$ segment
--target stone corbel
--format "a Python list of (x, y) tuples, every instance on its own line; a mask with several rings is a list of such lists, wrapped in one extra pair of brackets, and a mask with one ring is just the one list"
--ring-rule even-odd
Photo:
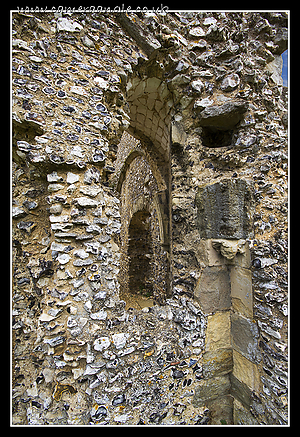
[(239, 240), (232, 240), (219, 239), (215, 240), (212, 240), (212, 247), (225, 258), (229, 260), (233, 260), (237, 253), (243, 254), (243, 256), (246, 252), (246, 240), (241, 239)]

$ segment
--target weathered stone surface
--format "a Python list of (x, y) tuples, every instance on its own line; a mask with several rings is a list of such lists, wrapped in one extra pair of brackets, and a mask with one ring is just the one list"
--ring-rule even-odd
[(183, 145), (185, 141), (186, 137), (186, 134), (183, 128), (179, 122), (173, 122), (171, 128), (171, 140), (173, 145)]
[(227, 349), (231, 347), (231, 343), (230, 332), (231, 328), (230, 323), (230, 311), (226, 311), (222, 312), (219, 311), (214, 314), (210, 316), (208, 316), (205, 346), (205, 351), (216, 351), (223, 348)]
[(229, 376), (221, 376), (213, 378), (206, 380), (202, 380), (195, 389), (195, 394), (192, 401), (193, 405), (197, 407), (208, 401), (215, 399), (228, 394), (230, 389), (230, 385)]
[(207, 239), (201, 239), (199, 243), (197, 245), (196, 252), (199, 263), (202, 262), (206, 265), (209, 266), (217, 266), (224, 265), (225, 263), (224, 257), (222, 257), (218, 250), (217, 251), (213, 245), (213, 241), (215, 240)]
[(142, 29), (141, 26), (129, 19), (124, 13), (116, 15), (118, 22), (124, 27), (131, 37), (135, 39), (141, 46), (145, 52), (148, 56), (155, 50), (162, 46), (157, 39), (150, 33), (146, 29)]
[(230, 393), (227, 395), (218, 397), (214, 399), (207, 402), (207, 405), (210, 411), (211, 425), (226, 425), (224, 424), (231, 425), (236, 423), (233, 420), (233, 398)]
[(288, 28), (286, 27), (281, 27), (276, 34), (274, 39), (274, 43), (277, 45), (276, 52), (278, 54), (280, 54), (287, 50), (288, 46)]
[(195, 296), (199, 301), (204, 312), (208, 313), (219, 310), (229, 309), (231, 305), (230, 294), (230, 279), (228, 270), (226, 266), (207, 266), (203, 270), (195, 290)]
[(230, 374), (231, 389), (231, 393), (234, 397), (234, 398), (239, 400), (248, 411), (250, 409), (251, 397), (251, 391), (249, 387), (243, 382), (236, 378), (234, 374)]
[[(280, 56), (287, 43), (288, 14), (280, 12), (133, 12), (85, 13), (68, 10), (36, 12), (21, 7), (12, 14), (12, 214), (12, 348), (12, 425), (195, 425), (228, 423), (287, 424), (288, 283), (287, 196), (288, 149), (287, 134), (288, 88), (280, 86)], [(274, 56), (278, 56), (277, 77), (274, 83)]]
[(233, 100), (234, 101), (227, 102), (222, 105), (218, 105), (206, 106), (199, 114), (200, 125), (206, 127), (214, 128), (221, 130), (231, 130), (242, 120), (243, 116), (247, 109), (247, 103), (243, 101)]
[(233, 416), (234, 424), (239, 425), (258, 425), (257, 421), (254, 417), (249, 411), (249, 410), (244, 407), (237, 399), (234, 399), (234, 405), (233, 412), (234, 410)]
[(227, 180), (210, 185), (206, 185), (199, 188), (195, 199), (197, 208), (198, 224), (199, 231), (202, 238), (207, 238), (242, 239), (249, 238), (253, 235), (252, 222), (251, 218), (253, 207), (253, 201), (250, 189), (250, 185), (244, 180), (239, 179)]
[(233, 361), (234, 365), (233, 374), (237, 379), (245, 384), (251, 390), (258, 392), (259, 390), (259, 379), (260, 381), (257, 364), (255, 364), (251, 361), (250, 361), (241, 354), (235, 350), (233, 350)]
[(281, 75), (282, 73), (283, 61), (281, 56), (276, 56), (275, 59), (266, 65), (267, 70), (271, 72), (273, 81), (278, 85), (283, 85), (283, 80)]
[(249, 318), (253, 318), (253, 304), (252, 281), (252, 275), (250, 270), (239, 267), (232, 267), (230, 273), (231, 293), (232, 305), (234, 310), (244, 316)]
[(261, 355), (258, 348), (258, 342), (259, 334), (257, 326), (255, 322), (251, 320), (236, 314), (232, 312), (231, 319), (231, 328), (232, 344), (233, 348), (239, 352), (245, 357), (249, 360), (255, 363), (259, 362), (261, 358)]
[(245, 240), (232, 241), (230, 240), (213, 240), (212, 243), (212, 247), (219, 252), (224, 257), (228, 260), (232, 260), (237, 254), (238, 253), (244, 254), (246, 250), (244, 246), (246, 244)]
[(233, 363), (232, 350), (231, 348), (227, 349), (222, 348), (217, 350), (204, 353), (203, 358), (203, 374), (204, 378), (210, 378), (223, 375), (228, 373), (232, 371), (233, 367)]

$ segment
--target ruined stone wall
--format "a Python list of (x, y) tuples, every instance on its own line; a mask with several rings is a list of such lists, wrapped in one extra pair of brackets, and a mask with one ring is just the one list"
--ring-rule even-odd
[[(111, 424), (193, 424), (287, 424), (287, 412), (287, 91), (280, 81), (280, 55), (287, 47), (287, 15), (283, 13), (119, 13), (12, 13), (12, 101), (13, 251), (12, 308), (13, 324), (13, 424)], [(142, 221), (147, 219), (149, 227), (148, 257), (142, 257), (153, 291), (152, 301), (145, 308), (129, 285), (132, 260), (138, 261), (129, 237), (147, 229)]]

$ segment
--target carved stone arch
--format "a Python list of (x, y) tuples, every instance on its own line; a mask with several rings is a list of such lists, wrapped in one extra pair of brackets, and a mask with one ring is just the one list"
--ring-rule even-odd
[[(130, 260), (128, 258), (128, 231), (133, 215), (139, 211), (144, 210), (149, 211), (151, 216), (151, 226), (157, 226), (158, 232), (153, 234), (154, 256), (154, 264), (157, 272), (152, 276), (155, 283), (154, 297), (155, 303), (164, 303), (166, 296), (170, 295), (171, 285), (170, 263), (171, 241), (170, 197), (171, 181), (171, 153), (170, 149), (171, 139), (171, 122), (174, 112), (174, 94), (170, 89), (163, 73), (163, 60), (153, 54), (149, 60), (136, 66), (128, 79), (126, 86), (126, 99), (129, 109), (129, 125), (118, 146), (117, 158), (115, 164), (115, 175), (112, 182), (116, 190), (120, 193), (121, 207), (121, 241), (122, 261), (120, 271), (120, 285), (124, 284), (124, 289), (128, 291), (128, 268)], [(130, 191), (134, 191), (135, 181), (128, 185), (128, 181), (131, 177), (130, 173), (137, 161), (146, 162), (157, 186), (147, 194), (147, 186), (143, 186), (145, 193), (140, 193), (135, 198)]]
[[(168, 196), (166, 184), (154, 162), (149, 163), (147, 152), (141, 149), (131, 150), (120, 169), (119, 180), (117, 184), (120, 194), (121, 206), (120, 210), (121, 216), (121, 222), (120, 245), (122, 253), (120, 271), (121, 298), (133, 302), (139, 300), (131, 297), (142, 290), (136, 290), (136, 284), (132, 277), (134, 269), (142, 274), (137, 264), (138, 258), (137, 253), (139, 249), (139, 237), (130, 235), (135, 230), (132, 226), (132, 221), (136, 222), (134, 225), (137, 231), (141, 230), (141, 240), (146, 239), (143, 225), (139, 226), (137, 219), (143, 212), (148, 214), (149, 237), (151, 241), (147, 240), (146, 251), (151, 247), (150, 259), (151, 269), (146, 266), (144, 255), (140, 254), (141, 262), (147, 275), (151, 272), (153, 285), (151, 295), (155, 303), (163, 303), (169, 291), (170, 286), (169, 269), (169, 235)], [(137, 247), (136, 252), (132, 244), (131, 238), (137, 238)], [(140, 284), (144, 283), (141, 277)], [(130, 287), (135, 288), (130, 291)]]
[(143, 149), (141, 146), (130, 151), (126, 158), (120, 166), (119, 170), (115, 173), (114, 184), (118, 192), (121, 193), (122, 185), (126, 176), (126, 173), (130, 165), (136, 157), (140, 156), (144, 156), (149, 163), (152, 171), (155, 175), (156, 180), (159, 188), (159, 190), (166, 190), (166, 183), (163, 177), (159, 168), (154, 159), (152, 159), (150, 154)]

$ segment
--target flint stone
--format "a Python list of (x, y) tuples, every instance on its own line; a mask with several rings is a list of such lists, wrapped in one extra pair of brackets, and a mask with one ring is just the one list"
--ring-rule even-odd
[(127, 333), (117, 333), (112, 336), (113, 343), (117, 349), (120, 349), (124, 347), (126, 343), (126, 341), (129, 336), (129, 334)]
[(88, 258), (89, 256), (89, 254), (82, 249), (77, 249), (79, 250), (76, 250), (73, 252), (74, 256), (78, 257), (82, 259)]
[(26, 211), (18, 207), (12, 207), (12, 216), (13, 218), (17, 218), (24, 217), (24, 216), (28, 214), (27, 213)]
[(56, 259), (60, 264), (65, 264), (69, 262), (70, 258), (71, 257), (67, 254), (63, 254), (59, 255)]
[(194, 91), (201, 93), (204, 87), (204, 86), (203, 82), (199, 79), (197, 80), (195, 80), (191, 82), (191, 86)]
[(79, 180), (79, 175), (73, 174), (75, 173), (68, 172), (67, 175), (67, 182), (68, 184), (72, 184), (78, 182)]
[(119, 394), (121, 395), (117, 395), (113, 398), (112, 405), (115, 406), (121, 405), (125, 403), (126, 402), (126, 398), (124, 394)]
[(58, 336), (51, 339), (44, 339), (44, 343), (46, 343), (50, 345), (52, 347), (54, 347), (65, 342), (66, 338), (63, 336)]
[(195, 27), (189, 30), (189, 34), (188, 35), (193, 38), (195, 39), (199, 39), (197, 38), (204, 36), (205, 34), (204, 30), (199, 26), (197, 27)]
[(181, 370), (174, 369), (172, 373), (173, 378), (176, 379), (180, 379), (184, 378), (185, 375), (183, 371)]
[(83, 376), (88, 375), (93, 375), (99, 372), (100, 368), (102, 368), (105, 364), (104, 362), (99, 365), (87, 365), (85, 370)]
[(60, 17), (57, 21), (57, 31), (77, 32), (80, 32), (83, 28), (80, 24), (72, 20), (68, 20), (70, 19)]
[(240, 80), (239, 76), (235, 73), (232, 74), (224, 78), (221, 85), (221, 89), (225, 91), (230, 91), (234, 89), (239, 85), (240, 81)]
[(73, 200), (80, 206), (83, 207), (96, 207), (98, 206), (98, 202), (89, 198), (85, 197), (80, 197)]
[(207, 106), (199, 114), (201, 126), (214, 128), (220, 130), (228, 130), (233, 129), (236, 124), (242, 120), (243, 116), (249, 106), (245, 101), (232, 100), (221, 105), (217, 105)]
[(194, 108), (196, 109), (200, 109), (202, 110), (207, 107), (211, 106), (213, 102), (209, 97), (207, 97), (205, 98), (196, 100), (194, 104)]
[(94, 342), (94, 349), (101, 352), (102, 350), (107, 349), (110, 345), (111, 343), (108, 337), (98, 337)]
[(80, 188), (80, 192), (91, 197), (95, 197), (100, 193), (101, 189), (102, 188), (97, 187), (85, 186), (81, 186)]
[(86, 258), (88, 259), (80, 259), (73, 261), (73, 265), (76, 267), (88, 266), (89, 265), (93, 264), (93, 260), (90, 258)]
[(30, 235), (33, 229), (37, 226), (34, 222), (30, 221), (26, 222), (24, 221), (20, 221), (17, 225), (18, 229), (23, 230), (29, 234)]
[(209, 17), (205, 18), (205, 19), (203, 23), (203, 25), (208, 26), (209, 26), (213, 24), (217, 23), (217, 20), (213, 17)]
[(91, 312), (90, 317), (95, 320), (105, 320), (107, 317), (107, 312), (102, 310), (98, 311), (100, 312), (92, 313)]
[(59, 182), (63, 181), (63, 178), (59, 176), (58, 175), (56, 171), (51, 172), (53, 173), (47, 175), (47, 181), (51, 183), (55, 182)]
[(98, 169), (92, 168), (86, 171), (84, 175), (84, 183), (89, 185), (92, 184), (93, 180), (96, 183), (98, 183), (100, 179), (100, 172)]
[(62, 211), (62, 205), (58, 203), (57, 204), (51, 205), (50, 209), (50, 213), (53, 214), (60, 214)]

